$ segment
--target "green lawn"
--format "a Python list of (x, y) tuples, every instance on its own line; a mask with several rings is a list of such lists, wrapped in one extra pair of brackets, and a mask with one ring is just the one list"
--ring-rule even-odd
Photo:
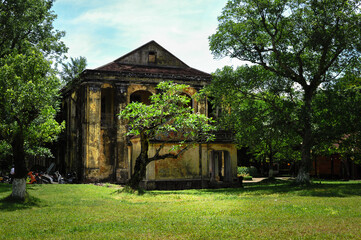
[[(122, 193), (117, 193), (117, 186), (113, 185), (96, 186), (92, 185), (28, 185), (28, 191), (31, 197), (29, 202), (23, 205), (0, 200), (0, 232), (1, 239), (361, 239), (361, 182), (352, 181), (348, 182), (324, 182), (304, 188), (292, 186), (287, 183), (269, 184), (250, 184), (241, 189), (195, 190), (173, 191), (151, 191), (141, 195)], [(0, 199), (3, 199), (10, 194), (11, 184), (0, 184)]]

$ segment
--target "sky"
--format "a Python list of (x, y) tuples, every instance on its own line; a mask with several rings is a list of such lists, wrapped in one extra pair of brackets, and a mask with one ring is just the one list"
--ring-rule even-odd
[(218, 68), (228, 65), (237, 66), (243, 64), (239, 60), (225, 58), (216, 60), (209, 49), (208, 37), (216, 32), (218, 24), (217, 18), (228, 0), (56, 0), (52, 9), (58, 16), (54, 23), (55, 29), (65, 31), (67, 35), (62, 39), (69, 49), (67, 56), (73, 58), (83, 56), (87, 58), (88, 69), (93, 69), (113, 61), (152, 40), (158, 43), (189, 66), (211, 74)]

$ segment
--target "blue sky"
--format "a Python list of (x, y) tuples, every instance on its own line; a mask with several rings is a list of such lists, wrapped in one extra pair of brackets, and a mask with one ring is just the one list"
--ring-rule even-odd
[(66, 31), (66, 36), (62, 39), (69, 48), (67, 56), (72, 57), (83, 56), (87, 58), (89, 69), (96, 68), (114, 60), (150, 41), (154, 40), (191, 67), (210, 73), (226, 65), (240, 65), (239, 61), (226, 58), (220, 60), (214, 59), (209, 49), (208, 37), (215, 32), (218, 24), (217, 18), (228, 0), (56, 0), (52, 9), (58, 16), (54, 23), (56, 29)]

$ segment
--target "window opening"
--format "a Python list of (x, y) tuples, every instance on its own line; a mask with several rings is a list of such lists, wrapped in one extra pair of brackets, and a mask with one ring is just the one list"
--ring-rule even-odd
[(151, 50), (148, 54), (148, 63), (156, 63), (156, 52), (152, 51)]
[(150, 105), (151, 101), (150, 102), (150, 97), (152, 94), (148, 91), (140, 90), (131, 94), (130, 99), (130, 103), (133, 102), (139, 102), (143, 103), (147, 105)]
[(109, 127), (112, 125), (113, 121), (113, 105), (114, 107), (113, 101), (114, 97), (113, 96), (113, 89), (111, 88), (102, 88), (101, 91), (101, 126), (104, 127)]

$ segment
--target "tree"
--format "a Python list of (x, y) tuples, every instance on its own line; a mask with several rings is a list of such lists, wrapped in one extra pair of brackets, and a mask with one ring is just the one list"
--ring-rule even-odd
[[(125, 109), (120, 112), (120, 118), (124, 120), (128, 121), (128, 136), (137, 136), (140, 138), (141, 150), (139, 155), (136, 160), (133, 174), (127, 185), (133, 189), (139, 189), (139, 184), (145, 176), (146, 170), (146, 166), (153, 161), (169, 158), (176, 158), (190, 148), (193, 144), (212, 140), (214, 136), (211, 132), (215, 128), (209, 123), (213, 122), (203, 114), (193, 113), (191, 108), (187, 106), (190, 100), (189, 97), (182, 94), (189, 86), (182, 84), (177, 84), (170, 82), (162, 82), (157, 85), (158, 93), (151, 96), (151, 104), (147, 105), (137, 102), (133, 102), (127, 105)], [(149, 156), (148, 152), (150, 141), (158, 138), (162, 143), (153, 156)], [(171, 152), (162, 154), (162, 150), (166, 144), (171, 141), (174, 146)], [(174, 137), (168, 137), (171, 132)], [(178, 141), (175, 145), (174, 141)]]
[(33, 52), (24, 55), (18, 54), (1, 60), (0, 71), (0, 111), (6, 114), (1, 114), (0, 119), (1, 130), (0, 133), (0, 139), (4, 139), (10, 144), (15, 167), (15, 172), (12, 197), (25, 198), (25, 178), (27, 171), (25, 164), (25, 151), (29, 149), (34, 149), (41, 146), (43, 143), (52, 142), (60, 132), (63, 126), (58, 124), (55, 120), (56, 110), (58, 110), (58, 94), (60, 82), (55, 73), (51, 68), (51, 63), (45, 59), (40, 51), (32, 50), (28, 50)]
[(0, 141), (6, 141), (10, 145), (16, 173), (14, 178), (12, 196), (17, 198), (24, 199), (26, 191), (25, 178), (27, 174), (25, 164), (25, 151), (39, 149), (43, 143), (53, 141), (62, 127), (53, 119), (57, 110), (59, 83), (55, 73), (52, 69), (50, 59), (57, 59), (67, 50), (64, 43), (59, 40), (65, 33), (53, 29), (52, 23), (56, 16), (51, 10), (53, 0), (9, 0), (0, 2), (0, 110), (1, 114), (0, 119)]
[(292, 159), (296, 155), (295, 150), (299, 148), (301, 140), (295, 132), (294, 120), (289, 112), (294, 112), (297, 107), (296, 93), (285, 96), (276, 83), (283, 81), (274, 74), (267, 72), (261, 67), (255, 65), (250, 67), (246, 66), (241, 66), (235, 70), (231, 67), (225, 67), (221, 70), (217, 70), (213, 76), (212, 83), (205, 88), (204, 92), (211, 97), (213, 105), (218, 106), (228, 111), (223, 111), (218, 120), (218, 125), (234, 130), (235, 134), (235, 139), (239, 147), (245, 147), (259, 160), (265, 160), (267, 157), (269, 164), (269, 176), (273, 177), (272, 167), (275, 159)]
[(65, 33), (54, 29), (52, 24), (56, 17), (56, 16), (51, 10), (54, 0), (6, 0), (0, 2), (0, 58), (3, 58), (10, 54), (17, 53), (21, 54), (27, 51), (29, 47), (35, 47), (41, 50), (46, 57), (55, 57), (67, 51), (65, 44), (59, 40), (65, 35)]
[(61, 77), (63, 81), (67, 84), (78, 78), (79, 74), (85, 70), (87, 65), (87, 61), (85, 57), (80, 56), (79, 58), (70, 58), (70, 62), (66, 63), (62, 63), (62, 70)]
[(285, 89), (285, 94), (289, 94), (287, 88), (299, 90), (302, 95), (300, 103), (301, 110), (297, 112), (297, 122), (300, 127), (298, 134), (302, 138), (301, 153), (301, 162), (297, 178), (297, 183), (309, 183), (309, 172), (311, 164), (311, 150), (315, 143), (315, 132), (313, 128), (314, 115), (313, 110), (313, 101), (319, 90), (328, 84), (337, 81), (343, 77), (347, 71), (359, 70), (361, 63), (361, 29), (360, 0), (327, 0), (321, 1), (313, 0), (229, 0), (220, 16), (217, 32), (210, 37), (210, 48), (215, 56), (228, 56), (262, 66), (264, 70), (275, 74), (284, 81), (278, 84)]
[(361, 98), (360, 89), (361, 91), (360, 77), (347, 75), (336, 83), (324, 89), (315, 97), (314, 106), (317, 125), (316, 131), (320, 133), (320, 137), (316, 139), (316, 145), (312, 152), (316, 154), (339, 154), (342, 156), (341, 160), (344, 170), (343, 174), (345, 178), (351, 177), (346, 160), (360, 163), (361, 159), (361, 126), (360, 122), (361, 116)]

